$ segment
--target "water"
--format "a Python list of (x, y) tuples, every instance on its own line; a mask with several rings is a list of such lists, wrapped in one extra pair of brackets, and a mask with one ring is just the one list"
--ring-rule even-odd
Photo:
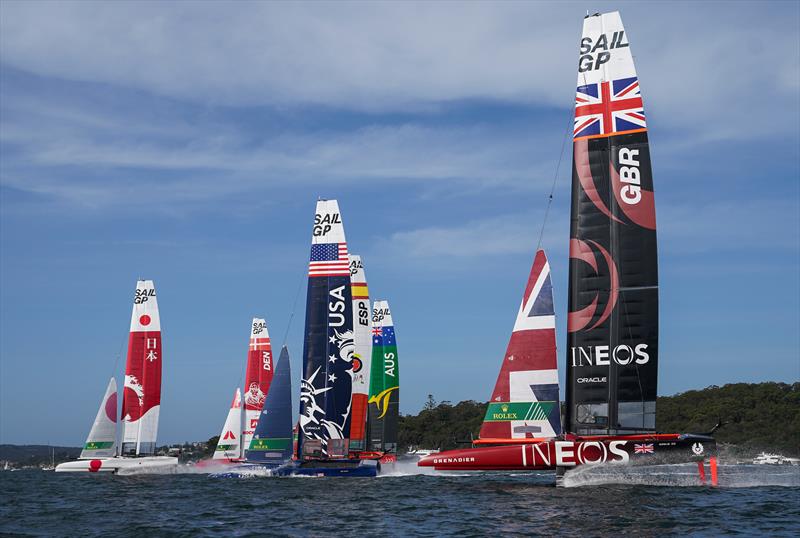
[(720, 466), (720, 488), (699, 487), (691, 465), (654, 468), (584, 468), (566, 478), (569, 487), (556, 489), (552, 473), (416, 474), (418, 468), (409, 466), (392, 475), (375, 478), (279, 478), (213, 479), (182, 466), (176, 474), (123, 476), (70, 474), (35, 471), (0, 472), (0, 535), (127, 536), (450, 536), (545, 535), (588, 536), (615, 535), (651, 536), (669, 534), (714, 536), (722, 534), (800, 536), (800, 468), (764, 466)]

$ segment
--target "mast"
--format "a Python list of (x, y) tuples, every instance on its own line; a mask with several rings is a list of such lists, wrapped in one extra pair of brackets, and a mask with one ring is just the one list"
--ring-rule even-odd
[(162, 353), (160, 320), (156, 294), (152, 280), (138, 280), (132, 310), (125, 378), (123, 391), (121, 455), (153, 454), (155, 450), (160, 406)]
[(351, 450), (366, 450), (366, 424), (369, 390), (372, 346), (370, 302), (363, 264), (360, 256), (349, 255), (352, 297), (352, 309), (354, 332), (354, 343), (355, 349), (352, 362), (352, 411), (350, 443)]
[(615, 434), (653, 431), (655, 427), (655, 405), (657, 389), (658, 337), (658, 291), (655, 210), (648, 138), (641, 94), (627, 35), (617, 12), (586, 17), (579, 46), (578, 83), (575, 112), (570, 249), (568, 334), (566, 353), (567, 373), (566, 427), (576, 434)]
[(369, 427), (369, 451), (396, 452), (399, 414), (399, 369), (396, 340), (392, 316), (388, 302), (376, 300), (373, 306), (372, 328), (372, 360), (368, 417)]
[(549, 262), (543, 250), (538, 250), (535, 256), (522, 300), (502, 364), (480, 432), (480, 439), (551, 438), (560, 434), (559, 391), (555, 327), (555, 318)]
[(250, 444), (272, 381), (273, 373), (273, 361), (270, 337), (265, 320), (260, 318), (252, 318), (246, 372), (244, 392), (243, 396), (245, 413), (241, 447), (244, 451)]
[(300, 429), (298, 437), (298, 452), (301, 459), (343, 457), (349, 453), (352, 387), (352, 361), (355, 350), (353, 332), (352, 299), (348, 251), (341, 215), (336, 200), (318, 200), (315, 213), (309, 267), (300, 405)]

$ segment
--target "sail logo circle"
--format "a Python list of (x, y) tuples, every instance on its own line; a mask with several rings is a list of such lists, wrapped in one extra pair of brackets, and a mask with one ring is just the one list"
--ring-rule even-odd
[(140, 315), (139, 322), (142, 326), (146, 326), (150, 324), (151, 322), (151, 318), (149, 315), (145, 314), (141, 316)]
[(361, 357), (357, 354), (353, 354), (352, 361), (352, 369), (353, 373), (357, 373), (361, 371), (363, 366), (363, 363)]
[[(577, 260), (585, 263), (593, 270), (593, 276), (601, 276), (607, 273), (609, 281), (609, 285), (607, 289), (608, 295), (605, 305), (596, 321), (589, 326), (600, 310), (600, 289), (597, 290), (589, 305), (577, 311), (568, 311), (568, 332), (575, 332), (583, 330), (592, 330), (606, 321), (612, 312), (618, 300), (619, 288), (619, 279), (617, 267), (610, 253), (602, 246), (595, 241), (572, 238), (570, 242), (570, 260)], [(598, 259), (604, 262), (607, 271), (601, 271)], [(596, 250), (600, 255), (595, 254)]]

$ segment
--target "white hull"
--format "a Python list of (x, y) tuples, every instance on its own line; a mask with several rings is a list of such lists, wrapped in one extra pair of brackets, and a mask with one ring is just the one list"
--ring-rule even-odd
[(175, 457), (159, 456), (154, 456), (150, 457), (130, 458), (117, 457), (105, 459), (81, 460), (63, 463), (58, 465), (55, 469), (55, 472), (108, 472), (115, 473), (121, 470), (146, 469), (165, 468), (177, 466), (179, 460)]

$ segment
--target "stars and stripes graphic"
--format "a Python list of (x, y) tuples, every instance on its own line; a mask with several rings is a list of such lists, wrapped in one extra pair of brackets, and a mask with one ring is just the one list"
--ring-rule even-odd
[(332, 276), (349, 276), (350, 274), (347, 243), (329, 243), (327, 244), (316, 244), (312, 245), (309, 267), (309, 277)]
[(598, 135), (607, 135), (646, 128), (646, 124), (638, 78), (630, 77), (606, 82), (600, 82), (577, 87), (575, 107), (574, 132), (574, 138)]
[(261, 337), (255, 338), (251, 337), (249, 347), (252, 350), (258, 350), (265, 349), (269, 346), (270, 342), (270, 337)]
[(650, 444), (634, 444), (634, 454), (650, 454), (654, 453), (654, 446), (651, 442)]

